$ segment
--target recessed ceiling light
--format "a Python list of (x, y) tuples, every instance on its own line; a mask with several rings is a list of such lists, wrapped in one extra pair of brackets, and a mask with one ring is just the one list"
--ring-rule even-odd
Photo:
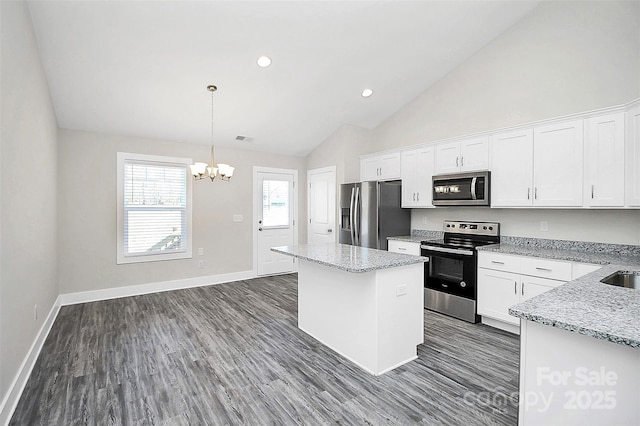
[(265, 56), (261, 56), (257, 59), (257, 63), (259, 66), (264, 68), (270, 66), (271, 62), (271, 60), (269, 57)]
[(361, 94), (362, 97), (369, 97), (373, 94), (373, 90), (369, 89), (364, 89)]

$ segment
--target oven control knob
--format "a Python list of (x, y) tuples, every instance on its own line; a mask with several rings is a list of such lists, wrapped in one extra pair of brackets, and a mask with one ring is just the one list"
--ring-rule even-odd
[(489, 230), (493, 230), (493, 227), (491, 226), (490, 225)]
[(460, 281), (460, 286), (463, 288), (465, 288), (467, 284), (465, 283), (467, 282), (462, 281), (461, 283)]
[(483, 226), (483, 230), (487, 230), (487, 226)]

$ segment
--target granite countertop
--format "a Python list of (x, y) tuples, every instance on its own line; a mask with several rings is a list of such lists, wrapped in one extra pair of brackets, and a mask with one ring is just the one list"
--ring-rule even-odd
[(293, 246), (271, 247), (272, 251), (304, 260), (339, 269), (349, 272), (358, 273), (367, 272), (427, 262), (429, 260), (425, 257), (389, 252), (384, 250), (380, 250), (342, 244), (304, 244)]
[(607, 244), (587, 243), (577, 243), (571, 247), (564, 244), (529, 244), (505, 243), (481, 247), (477, 250), (492, 252), (603, 265), (600, 269), (511, 307), (508, 311), (512, 316), (640, 349), (640, 289), (625, 288), (601, 283), (600, 280), (617, 271), (629, 271), (640, 273), (640, 246), (619, 246)]

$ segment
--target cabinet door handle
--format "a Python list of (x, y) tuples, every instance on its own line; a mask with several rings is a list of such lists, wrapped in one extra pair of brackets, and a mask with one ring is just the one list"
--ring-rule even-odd
[(514, 294), (517, 295), (517, 281), (514, 281)]
[(419, 202), (420, 201), (419, 198), (419, 193), (420, 192), (416, 193), (417, 197), (417, 201)]
[(416, 194), (414, 191), (413, 196), (413, 200), (415, 203), (416, 199)]
[(527, 198), (529, 201), (530, 197), (530, 188), (531, 190), (530, 186), (527, 190)]
[(539, 267), (534, 268), (537, 270), (548, 272), (552, 272), (552, 269), (545, 268)]
[(504, 262), (499, 261), (491, 260), (491, 263), (496, 264), (504, 265)]
[(525, 283), (523, 281), (521, 288), (521, 295), (525, 296), (524, 295), (524, 287)]
[(535, 187), (534, 190), (534, 199), (537, 199), (537, 187)]
[(459, 165), (459, 157), (456, 157), (456, 167), (460, 166)]
[(464, 166), (464, 158), (462, 155), (461, 160), (461, 166)]
[(594, 185), (591, 185), (591, 197), (593, 200), (594, 196)]

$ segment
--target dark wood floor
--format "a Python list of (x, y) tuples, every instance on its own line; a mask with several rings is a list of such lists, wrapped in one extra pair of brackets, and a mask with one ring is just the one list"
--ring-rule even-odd
[(317, 342), (297, 328), (297, 275), (285, 275), (219, 285), (62, 307), (11, 420), (11, 425), (116, 425), (169, 424), (184, 425), (207, 424), (330, 424), (404, 425), (421, 424), (482, 425), (512, 425), (517, 423), (517, 400), (513, 400), (518, 384), (518, 337), (481, 325), (472, 325), (425, 310), (425, 343), (419, 346), (419, 358), (380, 377), (370, 375)]

